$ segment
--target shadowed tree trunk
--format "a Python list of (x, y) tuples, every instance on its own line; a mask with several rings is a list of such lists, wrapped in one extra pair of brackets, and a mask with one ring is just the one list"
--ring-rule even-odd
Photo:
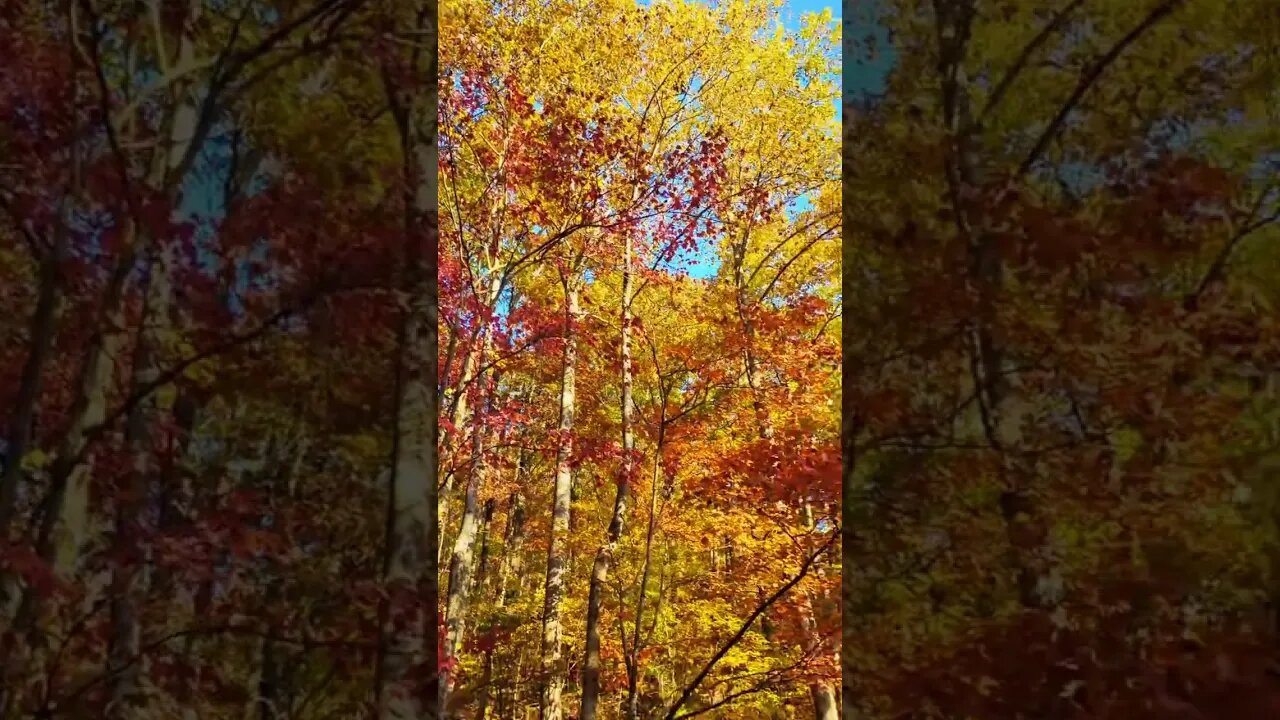
[[(378, 716), (383, 720), (414, 720), (439, 717), (442, 711), (437, 674), (437, 554), (437, 363), (437, 207), (436, 86), (430, 82), (422, 92), (387, 86), (387, 94), (399, 133), (404, 210), (405, 258), (405, 307), (397, 374), (397, 409), (393, 442), (394, 451), (386, 523), (387, 531), (383, 575), (392, 589), (385, 613), (377, 676)], [(436, 2), (428, 0), (417, 5), (416, 33), (433, 38), (436, 31)], [(434, 76), (436, 53), (422, 53), (416, 44), (407, 62), (410, 69)]]

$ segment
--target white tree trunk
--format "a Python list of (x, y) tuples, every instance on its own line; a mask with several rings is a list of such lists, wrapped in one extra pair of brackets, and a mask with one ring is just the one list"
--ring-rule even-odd
[[(420, 688), (423, 672), (434, 673), (435, 667), (422, 667), (435, 655), (436, 619), (437, 462), (437, 342), (436, 249), (433, 242), (436, 225), (435, 102), (434, 91), (407, 95), (397, 88), (387, 88), (399, 129), (405, 187), (405, 246), (408, 267), (407, 302), (400, 353), (398, 410), (395, 423), (395, 452), (387, 521), (389, 530), (383, 576), (392, 590), (383, 631), (383, 652), (380, 658), (378, 717), (382, 720), (416, 720), (440, 716), (438, 689), (425, 702)], [(434, 35), (435, 11), (427, 14), (428, 31)]]
[(398, 599), (390, 603), (386, 640), (387, 652), (383, 659), (383, 682), (380, 715), (385, 720), (418, 720), (423, 714), (422, 699), (411, 689), (415, 683), (415, 665), (422, 661), (424, 652), (424, 613), (420, 605), (435, 599), (422, 597), (422, 585), (430, 559), (429, 539), (434, 531), (436, 490), (435, 477), (435, 379), (426, 375), (435, 363), (434, 351), (435, 309), (423, 287), (413, 291), (405, 324), (400, 405), (396, 423), (396, 444), (389, 523), (392, 527), (384, 576)]
[(542, 720), (562, 720), (564, 715), (561, 695), (564, 687), (563, 671), (561, 667), (563, 630), (561, 616), (565, 593), (566, 556), (568, 543), (572, 480), (570, 461), (572, 450), (571, 434), (574, 429), (576, 378), (576, 324), (579, 314), (577, 278), (567, 278), (566, 283), (566, 332), (563, 364), (559, 430), (562, 436), (557, 451), (553, 497), (553, 509), (545, 587), (542, 656), (542, 671), (545, 679), (541, 701)]

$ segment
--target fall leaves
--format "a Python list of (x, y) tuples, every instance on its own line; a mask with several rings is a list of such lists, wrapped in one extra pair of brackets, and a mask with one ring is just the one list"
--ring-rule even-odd
[[(458, 3), (446, 29), (476, 40), (442, 50), (442, 66), (458, 82), (442, 103), (442, 212), (442, 309), (452, 350), (442, 356), (447, 407), (467, 408), (467, 425), (452, 424), (444, 468), (466, 491), (442, 501), (444, 553), (450, 555), (449, 613), (484, 632), (500, 626), (509, 642), (470, 650), (457, 624), (450, 692), (469, 694), (474, 683), (491, 690), (474, 710), (506, 717), (536, 707), (548, 717), (643, 717), (733, 705), (748, 715), (811, 705), (814, 692), (834, 711), (830, 611), (816, 615), (809, 597), (830, 597), (834, 587), (804, 563), (813, 544), (832, 539), (835, 409), (828, 401), (810, 407), (801, 382), (816, 396), (835, 388), (835, 135), (820, 108), (832, 109), (830, 28), (808, 27), (803, 53), (790, 33), (763, 40), (777, 18), (773, 5), (734, 2), (721, 7), (674, 3), (644, 8), (602, 3), (591, 14), (617, 18), (618, 40), (607, 45), (577, 6), (556, 4), (515, 8)], [(788, 644), (756, 637), (754, 616), (778, 612), (777, 627), (804, 641)], [(788, 486), (761, 509), (734, 488)], [(713, 258), (712, 272), (693, 277), (675, 269), (693, 255)], [(790, 479), (772, 476), (790, 459), (783, 443), (798, 438), (804, 442)], [(804, 589), (769, 598), (780, 582), (798, 572)], [(734, 457), (773, 456), (758, 467), (732, 466)], [(773, 108), (761, 113), (743, 100), (771, 95)], [(770, 428), (770, 449), (755, 449), (763, 422)], [(786, 209), (801, 195), (813, 200), (807, 213)], [(746, 667), (767, 680), (753, 684), (734, 674)], [(829, 69), (807, 81), (801, 67)], [(827, 479), (825, 499), (810, 479)], [(697, 591), (712, 571), (725, 574)]]
[[(857, 267), (845, 316), (846, 409), (855, 437), (846, 440), (845, 564), (844, 631), (846, 702), (855, 695), (859, 711), (921, 717), (1234, 717), (1224, 703), (1207, 699), (1232, 673), (1210, 679), (1195, 667), (1242, 664), (1249, 652), (1228, 639), (1240, 633), (1262, 633), (1272, 549), (1238, 473), (1242, 447), (1257, 447), (1244, 424), (1267, 392), (1252, 378), (1274, 350), (1274, 321), (1234, 253), (1274, 198), (1256, 163), (1272, 151), (1265, 142), (1227, 161), (1215, 139), (1237, 131), (1229, 109), (1243, 100), (1197, 84), (1161, 94), (1162, 107), (1138, 87), (1167, 86), (1177, 65), (1274, 86), (1273, 73), (1220, 59), (1217, 48), (1236, 43), (1238, 29), (1207, 4), (1179, 3), (1110, 10), (1075, 2), (1030, 21), (1030, 4), (900, 3), (880, 20), (891, 30), (900, 64), (889, 72), (887, 92), (856, 120), (845, 151), (863, 163), (846, 178), (846, 202), (867, 209), (846, 217), (846, 273)], [(1256, 675), (1236, 688), (1259, 709), (1275, 694), (1274, 682)], [(1191, 41), (1179, 23), (1192, 15), (1206, 23)], [(1211, 639), (1174, 651), (1189, 636)]]
[[(0, 15), (0, 448), (0, 719), (35, 717), (644, 720), (687, 718), (1232, 718), (1276, 715), (1278, 526), (1277, 162), (1275, 11), (1268, 1), (888, 0), (858, 7), (852, 24), (778, 0), (557, 0), (124, 2), (17, 0)], [(877, 45), (874, 63), (840, 69), (840, 33)]]

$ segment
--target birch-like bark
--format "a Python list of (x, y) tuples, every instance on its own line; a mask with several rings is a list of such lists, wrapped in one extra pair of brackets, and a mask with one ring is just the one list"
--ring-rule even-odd
[[(436, 648), (437, 626), (437, 405), (437, 240), (435, 83), (428, 83), (425, 92), (415, 93), (389, 86), (387, 90), (399, 132), (405, 205), (406, 304), (399, 357), (396, 416), (383, 574), (392, 591), (385, 614), (378, 670), (378, 717), (384, 720), (415, 720), (440, 717)], [(419, 33), (435, 35), (436, 4), (430, 0), (419, 6)], [(414, 51), (410, 64), (417, 70), (420, 54), (434, 77), (435, 53)], [(427, 691), (419, 691), (425, 671)]]
[[(465, 434), (464, 429), (470, 418), (470, 409), (467, 397), (468, 390), (473, 383), (482, 381), (483, 373), (481, 365), (490, 353), (492, 346), (494, 325), (492, 320), (483, 320), (478, 341), (465, 355), (460, 379), (457, 388), (452, 416), (453, 434), (442, 434), (441, 443), (447, 453), (451, 447), (450, 442)], [(454, 502), (454, 474), (449, 474), (442, 486), (439, 501), (442, 521), (440, 526), (447, 530), (451, 525)], [(504, 286), (502, 268), (491, 268), (486, 294), (486, 307), (492, 312), (496, 307)], [(483, 468), (483, 464), (477, 466), (474, 454), (468, 473), (468, 489), (477, 470)], [(442, 559), (445, 544), (443, 531), (437, 551), (437, 557)], [(467, 514), (466, 500), (464, 495), (463, 515)], [(474, 525), (474, 508), (471, 509), (471, 521)], [(460, 521), (465, 524), (469, 518), (463, 517)]]
[[(483, 412), (477, 412), (472, 437), (472, 453), (460, 527), (452, 549), (446, 605), (446, 635), (442, 665), (446, 666), (441, 672), (441, 707), (448, 707), (448, 695), (453, 689), (453, 676), (447, 668), (449, 660), (456, 657), (464, 637), (465, 618), (469, 604), (471, 581), (475, 563), (475, 545), (481, 528), (478, 500), (485, 469), (484, 455), (486, 434), (483, 427)], [(477, 377), (483, 381), (483, 373)]]
[[(34, 545), (39, 556), (51, 565), (55, 574), (69, 581), (75, 574), (92, 527), (89, 500), (92, 460), (86, 456), (90, 429), (99, 426), (106, 418), (106, 405), (127, 336), (124, 303), (128, 278), (152, 239), (139, 231), (130, 205), (130, 213), (117, 219), (121, 246), (102, 295), (100, 320), (89, 340), (72, 406), (70, 425), (54, 456), (50, 474), (51, 488), (38, 526)], [(175, 189), (168, 172), (185, 164), (201, 135), (196, 110), (190, 103), (179, 103), (167, 120), (167, 144), (157, 148), (144, 181), (149, 188), (162, 192), (171, 201)], [(38, 600), (29, 587), (22, 595), (13, 626), (33, 639), (39, 611)], [(190, 59), (191, 44), (183, 41), (178, 49), (180, 59)], [(68, 11), (69, 27), (77, 33), (76, 10)], [(193, 1), (188, 6), (188, 14), (198, 13), (200, 4)], [(100, 63), (95, 45), (91, 54)]]
[[(452, 546), (446, 604), (446, 635), (440, 680), (441, 708), (448, 708), (448, 695), (453, 689), (453, 677), (447, 668), (449, 660), (456, 657), (464, 638), (465, 622), (476, 559), (475, 547), (480, 527), (478, 498), (483, 484), (486, 468), (483, 405), (475, 413), (472, 435), (472, 450), (458, 533)], [(478, 369), (492, 351), (493, 320), (486, 320), (478, 353), (473, 357), (468, 353), (468, 364)], [(494, 308), (502, 288), (502, 273), (493, 270), (490, 276), (487, 295), (490, 308)], [(475, 374), (475, 382), (484, 385), (486, 374), (481, 370)], [(466, 390), (464, 385), (460, 390), (459, 407), (465, 407), (463, 399)]]
[(428, 540), (434, 531), (436, 483), (435, 478), (435, 326), (436, 310), (420, 258), (409, 261), (418, 267), (409, 292), (409, 305), (404, 322), (400, 365), (401, 382), (394, 443), (395, 453), (391, 482), (388, 523), (390, 529), (383, 576), (393, 590), (385, 629), (381, 671), (380, 717), (386, 720), (416, 720), (424, 716), (424, 703), (413, 687), (424, 654), (425, 620), (424, 604), (434, 605), (434, 596), (425, 593), (428, 577), (434, 577), (435, 557)]
[[(99, 322), (88, 342), (86, 354), (77, 382), (70, 414), (70, 424), (56, 451), (50, 473), (50, 491), (36, 530), (34, 546), (39, 557), (51, 566), (55, 575), (66, 582), (72, 579), (80, 549), (88, 533), (88, 483), (91, 475), (89, 463), (80, 461), (88, 441), (88, 430), (106, 420), (107, 395), (114, 380), (116, 367), (124, 345), (124, 298), (126, 281), (136, 258), (136, 231), (131, 218), (124, 218), (121, 230), (124, 248), (108, 281)], [(22, 589), (11, 627), (13, 636), (23, 640), (0, 647), (0, 693), (4, 694), (0, 717), (9, 718), (22, 699), (12, 686), (25, 667), (35, 659), (33, 652), (40, 609), (38, 596), (30, 587)]]
[[(114, 569), (111, 584), (111, 607), (112, 629), (108, 666), (112, 668), (109, 701), (106, 710), (107, 720), (122, 720), (138, 715), (145, 700), (145, 689), (140, 685), (145, 674), (145, 659), (140, 662), (142, 631), (138, 606), (151, 580), (148, 574), (149, 558), (144, 558), (139, 542), (150, 525), (159, 519), (147, 517), (148, 493), (159, 472), (156, 461), (154, 429), (162, 409), (157, 393), (152, 393), (134, 406), (126, 420), (126, 448), (132, 465), (126, 497), (119, 498), (115, 523), (117, 548), (123, 550), (121, 564)], [(162, 245), (150, 257), (130, 390), (151, 385), (161, 375), (160, 354), (172, 325), (170, 271), (172, 260)], [(180, 167), (195, 141), (197, 109), (189, 96), (190, 82), (178, 82), (169, 89), (177, 103), (167, 125), (167, 144), (158, 147), (152, 154), (145, 185), (172, 198), (171, 175)], [(201, 12), (201, 3), (189, 0), (175, 51), (177, 63), (194, 63), (194, 40), (191, 31)], [(142, 251), (147, 253), (152, 241), (146, 239)]]
[(88, 430), (105, 421), (107, 399), (125, 344), (125, 328), (124, 297), (127, 278), (134, 268), (139, 246), (138, 235), (132, 218), (121, 218), (122, 252), (114, 267), (103, 296), (100, 321), (88, 343), (71, 411), (71, 424), (60, 443), (51, 468), (51, 493), (37, 532), (36, 546), (40, 555), (47, 561), (53, 561), (55, 572), (65, 578), (70, 578), (87, 532), (89, 462), (80, 460), (88, 441)]
[(541, 700), (542, 720), (562, 720), (564, 716), (562, 696), (565, 681), (561, 667), (563, 631), (561, 617), (565, 595), (565, 579), (572, 483), (573, 477), (570, 463), (576, 404), (576, 325), (580, 316), (578, 279), (571, 276), (565, 280), (566, 302), (566, 323), (560, 404), (559, 439), (557, 451), (553, 492), (553, 507), (546, 576), (541, 663), (544, 683)]

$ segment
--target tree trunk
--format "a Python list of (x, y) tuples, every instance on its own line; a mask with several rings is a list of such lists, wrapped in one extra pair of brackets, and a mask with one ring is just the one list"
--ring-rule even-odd
[[(112, 632), (108, 666), (124, 670), (112, 673), (107, 718), (114, 720), (136, 716), (145, 698), (141, 683), (145, 663), (138, 659), (142, 634), (138, 605), (151, 581), (146, 572), (150, 563), (138, 544), (148, 525), (158, 519), (147, 517), (149, 491), (157, 476), (154, 429), (162, 408), (154, 391), (135, 406), (126, 419), (126, 449), (133, 463), (125, 498), (117, 498), (116, 543), (122, 554), (121, 565), (114, 570), (111, 585)], [(161, 373), (159, 356), (172, 323), (169, 273), (171, 264), (165, 248), (145, 237), (142, 252), (155, 252), (147, 261), (147, 274), (130, 393), (155, 381)], [(170, 202), (176, 197), (170, 173), (178, 169), (195, 143), (196, 106), (186, 99), (178, 101), (167, 121), (168, 145), (153, 149), (145, 182), (149, 188), (163, 193)], [(180, 62), (192, 62), (194, 49), (190, 28), (201, 12), (201, 2), (188, 0), (175, 51)], [(172, 86), (173, 98), (185, 98), (191, 82), (181, 81)]]
[[(19, 488), (23, 480), (23, 460), (33, 439), (36, 406), (39, 398), (45, 368), (55, 339), (58, 310), (60, 305), (61, 263), (66, 244), (66, 230), (60, 228), (54, 231), (58, 238), (53, 254), (41, 260), (39, 295), (31, 321), (31, 338), (9, 431), (7, 446), (8, 457), (0, 481), (0, 545), (13, 541), (10, 531), (15, 512)], [(16, 613), (18, 600), (21, 596), (21, 588), (16, 577), (4, 573), (0, 578), (0, 618), (10, 618)]]
[(1003, 266), (990, 231), (973, 220), (966, 191), (981, 186), (981, 170), (977, 156), (964, 65), (971, 24), (976, 12), (972, 2), (944, 4), (934, 1), (939, 42), (943, 121), (951, 141), (946, 160), (947, 179), (957, 230), (968, 243), (970, 263), (968, 281), (978, 298), (976, 320), (970, 334), (970, 362), (981, 426), (991, 449), (1000, 454), (1001, 481), (1005, 488), (998, 503), (1009, 542), (1007, 554), (1018, 588), (1019, 601), (1024, 608), (1035, 609), (1044, 606), (1036, 588), (1044, 568), (1037, 556), (1039, 547), (1026, 547), (1027, 525), (1036, 522), (1039, 511), (1023, 485), (1027, 470), (1020, 460), (1006, 452), (1019, 444), (1021, 419), (1009, 406), (1010, 374), (1005, 367), (1005, 351), (995, 342), (996, 298), (1003, 283)]
[(544, 684), (541, 701), (542, 720), (562, 720), (564, 714), (561, 697), (565, 680), (561, 670), (563, 632), (561, 614), (565, 596), (565, 577), (572, 481), (571, 455), (573, 446), (571, 435), (574, 429), (576, 371), (576, 325), (579, 315), (578, 278), (570, 277), (565, 279), (566, 303), (566, 322), (559, 426), (560, 438), (557, 452), (553, 496), (553, 508), (546, 575), (541, 666)]
[(393, 590), (386, 630), (386, 651), (382, 658), (381, 717), (390, 720), (415, 720), (423, 715), (422, 700), (412, 688), (417, 665), (424, 655), (425, 616), (421, 604), (435, 604), (425, 592), (424, 583), (434, 576), (434, 556), (427, 540), (435, 529), (435, 422), (434, 417), (435, 309), (425, 277), (420, 277), (411, 291), (410, 306), (404, 322), (399, 405), (396, 422), (395, 453), (387, 521), (390, 529), (383, 575)]
[(55, 339), (57, 318), (61, 299), (61, 263), (65, 254), (66, 232), (62, 227), (55, 230), (55, 249), (47, 256), (40, 259), (39, 286), (37, 304), (30, 323), (30, 339), (17, 397), (10, 420), (7, 448), (8, 459), (0, 479), (0, 542), (8, 542), (19, 486), (22, 481), (22, 461), (32, 440), (36, 406), (39, 398), (45, 368)]
[[(467, 397), (468, 390), (474, 383), (483, 381), (484, 374), (481, 365), (491, 350), (494, 326), (492, 319), (485, 319), (476, 344), (466, 353), (455, 397), (451, 421), (454, 432), (445, 434), (441, 439), (441, 445), (450, 456), (454, 455), (452, 441), (465, 434), (464, 429), (470, 418), (470, 409)], [(437, 556), (442, 557), (444, 545), (443, 539), (451, 523), (454, 504), (454, 474), (449, 472), (442, 487), (439, 500), (441, 511), (441, 541), (437, 549)], [(485, 307), (493, 313), (504, 286), (502, 268), (490, 268)], [(470, 484), (478, 467), (474, 457), (467, 477)], [(466, 501), (464, 496), (463, 513), (466, 514)], [(459, 522), (467, 522), (465, 517)], [(474, 523), (474, 508), (472, 512)]]
[[(468, 480), (466, 487), (461, 524), (452, 549), (446, 605), (446, 638), (443, 649), (442, 664), (446, 664), (456, 657), (463, 641), (465, 617), (468, 609), (472, 576), (475, 564), (475, 546), (482, 524), (479, 516), (478, 498), (483, 478), (485, 444), (485, 433), (482, 426), (483, 416), (477, 413), (475, 430), (472, 435), (472, 455)], [(447, 668), (441, 671), (441, 707), (447, 707), (448, 697), (453, 688), (453, 677)]]
[[(480, 530), (478, 498), (484, 479), (485, 469), (485, 432), (483, 426), (483, 407), (485, 402), (482, 398), (473, 420), (472, 451), (459, 529), (452, 547), (446, 605), (446, 635), (442, 665), (456, 657), (463, 641), (473, 573), (475, 566), (475, 546)], [(479, 351), (473, 358), (468, 354), (468, 365), (478, 368), (491, 351), (493, 324), (491, 320), (484, 325)], [(494, 269), (489, 280), (488, 298), (492, 309), (502, 288), (502, 274)], [(441, 671), (441, 708), (447, 707), (448, 695), (453, 690), (453, 677), (447, 668)], [(482, 369), (475, 373), (475, 382), (484, 384), (486, 375)], [(460, 389), (458, 408), (465, 407), (465, 389)]]
[[(406, 310), (402, 329), (397, 388), (397, 405), (383, 575), (392, 592), (387, 603), (377, 677), (378, 717), (384, 720), (414, 720), (438, 717), (441, 711), (436, 659), (437, 617), (437, 380), (437, 220), (435, 123), (436, 101), (433, 83), (422, 94), (408, 93), (396, 87), (387, 88), (399, 133), (405, 210)], [(424, 19), (429, 26), (416, 29), (435, 35), (434, 2), (427, 1)], [(424, 670), (427, 674), (425, 692), (419, 690)]]
[(493, 497), (485, 501), (482, 514), (480, 537), (480, 548), (473, 585), (475, 589), (483, 594), (487, 584), (492, 553), (492, 523), (494, 514), (496, 510), (496, 501)]
[[(88, 484), (90, 473), (82, 453), (86, 453), (90, 432), (106, 420), (107, 396), (115, 376), (115, 364), (123, 347), (125, 285), (136, 258), (136, 234), (132, 218), (122, 218), (123, 249), (115, 264), (104, 293), (99, 323), (89, 340), (70, 412), (70, 425), (58, 446), (50, 472), (50, 491), (38, 523), (34, 547), (39, 557), (52, 565), (55, 575), (69, 581), (88, 531)], [(0, 717), (8, 717), (21, 700), (15, 690), (17, 677), (34, 657), (40, 601), (31, 587), (23, 589), (11, 626), (13, 640), (0, 647), (0, 668), (4, 697)]]
[[(45, 368), (54, 343), (61, 296), (61, 264), (66, 253), (68, 237), (68, 208), (64, 206), (61, 222), (53, 232), (55, 245), (51, 253), (40, 261), (39, 295), (30, 326), (31, 336), (15, 407), (12, 416), (7, 448), (8, 456), (0, 482), (0, 545), (9, 544), (19, 488), (23, 479), (23, 461), (33, 440), (35, 415)], [(10, 685), (23, 651), (12, 646), (17, 640), (21, 607), (27, 600), (19, 578), (11, 573), (0, 573), (0, 621), (13, 620), (12, 626), (0, 634), (0, 641), (11, 646), (0, 649), (0, 717), (7, 717), (9, 707), (17, 695)], [(78, 187), (78, 163), (74, 183)]]
[[(819, 681), (810, 683), (809, 688), (813, 706), (815, 720), (838, 720), (836, 696), (834, 688), (827, 682)], [(819, 635), (811, 598), (807, 592), (802, 592), (801, 618), (805, 631), (805, 640), (808, 647), (825, 651), (828, 647), (824, 639)]]
[(652, 565), (652, 547), (656, 532), (656, 522), (666, 424), (664, 398), (663, 415), (659, 422), (658, 438), (654, 452), (651, 479), (651, 489), (648, 524), (646, 531), (645, 546), (642, 564), (641, 579), (633, 623), (632, 639), (627, 662), (628, 688), (626, 704), (626, 720), (638, 720), (640, 709), (639, 681), (641, 673), (638, 657), (641, 649), (641, 630), (647, 591)]
[[(508, 586), (509, 579), (514, 576), (519, 579), (522, 566), (521, 544), (522, 546), (525, 517), (522, 495), (518, 492), (511, 494), (508, 515), (508, 521), (502, 551), (502, 559), (500, 563), (496, 582), (495, 601), (496, 607), (503, 608), (509, 599), (514, 599), (518, 594), (519, 588), (518, 579), (515, 593), (509, 593)], [(519, 487), (520, 472), (523, 456), (523, 452), (518, 456), (516, 472), (516, 486)]]
[(477, 708), (475, 716), (476, 720), (487, 720), (490, 699), (493, 674), (493, 657), (495, 649), (491, 646), (485, 652), (483, 672), (478, 693)]
[[(841, 585), (842, 644), (840, 649), (842, 674), (841, 703), (841, 720), (856, 720), (857, 716), (852, 698), (855, 680), (854, 655), (856, 624), (858, 617), (854, 607), (856, 555), (855, 551), (854, 518), (857, 489), (854, 483), (855, 457), (856, 445), (854, 441), (857, 429), (853, 422), (852, 393), (845, 393), (842, 399), (842, 493), (841, 554), (842, 562)], [(851, 387), (852, 383), (847, 370), (842, 368), (844, 387)]]
[[(452, 466), (452, 458), (457, 454), (455, 448), (457, 436), (462, 433), (469, 418), (470, 409), (467, 397), (467, 390), (472, 385), (482, 346), (486, 340), (481, 339), (472, 347), (468, 349), (464, 357), (459, 380), (454, 396), (450, 422), (452, 429), (446, 428), (441, 431), (440, 446), (442, 450), (442, 460), (445, 466)], [(445, 539), (452, 522), (454, 502), (454, 491), (455, 473), (449, 469), (440, 488), (438, 501), (441, 532), (436, 550), (438, 562), (444, 562)]]
[(605, 541), (597, 551), (590, 580), (586, 624), (585, 657), (583, 666), (580, 720), (595, 720), (599, 700), (600, 650), (600, 617), (602, 608), (604, 588), (614, 553), (624, 530), (628, 511), (629, 490), (633, 480), (633, 454), (635, 445), (632, 427), (632, 376), (630, 342), (631, 332), (632, 258), (630, 235), (625, 239), (621, 305), (620, 353), (621, 357), (621, 425), (623, 460), (610, 522), (606, 534)]
[[(139, 543), (152, 519), (148, 517), (148, 492), (157, 472), (154, 430), (161, 409), (157, 396), (153, 393), (135, 406), (126, 421), (126, 449), (131, 458), (132, 466), (125, 494), (117, 499), (116, 544), (122, 554), (111, 580), (111, 607), (112, 629), (108, 666), (113, 669), (109, 703), (105, 713), (108, 720), (120, 720), (137, 715), (144, 698), (140, 685), (144, 662), (135, 660), (140, 656), (142, 631), (139, 618), (139, 602), (149, 584), (147, 569), (149, 564)], [(169, 301), (168, 261), (162, 254), (152, 261), (145, 292), (138, 343), (135, 353), (132, 388), (143, 387), (157, 379), (160, 373), (158, 354), (168, 325)]]

